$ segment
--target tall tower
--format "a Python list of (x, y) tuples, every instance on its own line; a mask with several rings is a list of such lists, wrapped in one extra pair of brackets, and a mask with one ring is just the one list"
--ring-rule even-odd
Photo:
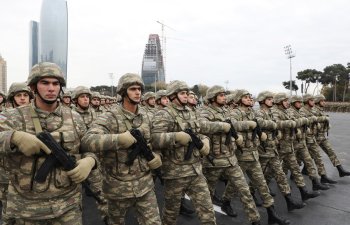
[(7, 91), (7, 66), (6, 62), (2, 57), (0, 53), (0, 90), (4, 92), (5, 94)]
[(33, 66), (38, 63), (39, 57), (39, 23), (35, 21), (30, 21), (30, 28), (29, 47), (29, 72)]
[(155, 82), (165, 82), (165, 77), (164, 68), (163, 57), (161, 49), (160, 41), (159, 36), (158, 34), (150, 34), (149, 37), (148, 42), (146, 45), (143, 58), (142, 67), (142, 78), (145, 84), (146, 85), (150, 85), (154, 83)]

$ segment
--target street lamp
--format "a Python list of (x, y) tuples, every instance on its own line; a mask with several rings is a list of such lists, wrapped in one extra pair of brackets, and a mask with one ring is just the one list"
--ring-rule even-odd
[(113, 73), (109, 73), (109, 76), (111, 80), (111, 85), (112, 83), (111, 88), (111, 96), (113, 97), (114, 96), (113, 89), (114, 78), (114, 74)]
[(295, 54), (292, 52), (291, 45), (288, 45), (284, 47), (285, 51), (285, 53), (287, 57), (290, 61), (290, 96), (292, 96), (292, 58), (295, 57)]

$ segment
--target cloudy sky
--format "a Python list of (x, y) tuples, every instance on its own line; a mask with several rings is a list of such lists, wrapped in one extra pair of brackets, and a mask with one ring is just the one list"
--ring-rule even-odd
[[(285, 91), (281, 84), (284, 80), (289, 80), (289, 61), (284, 54), (284, 46), (290, 44), (296, 56), (292, 61), (294, 78), (297, 72), (308, 68), (321, 70), (326, 66), (337, 63), (345, 64), (350, 61), (350, 0), (220, 0), (216, 1), (202, 0), (132, 0), (125, 1), (107, 0), (68, 0), (69, 31), (68, 82), (71, 88), (79, 85), (92, 86), (105, 84), (110, 85), (109, 73), (115, 73), (115, 84), (120, 76), (128, 72), (140, 73), (143, 53), (149, 34), (154, 33), (161, 35), (161, 25), (155, 21), (161, 21), (173, 29), (166, 28), (166, 71), (167, 81), (178, 79), (186, 81), (190, 85), (201, 83), (211, 86), (215, 84), (226, 86), (225, 81), (230, 81), (227, 85), (229, 89), (244, 88), (255, 94), (262, 90)], [(29, 59), (29, 20), (39, 20), (42, 0), (0, 0), (0, 53), (8, 65), (8, 84), (17, 81), (25, 81), (28, 75)]]

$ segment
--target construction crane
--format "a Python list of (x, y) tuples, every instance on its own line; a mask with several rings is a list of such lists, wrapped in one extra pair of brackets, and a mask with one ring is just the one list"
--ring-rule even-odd
[(161, 40), (161, 49), (163, 57), (164, 70), (164, 74), (165, 74), (166, 68), (166, 41), (165, 28), (168, 28), (174, 31), (176, 30), (163, 23), (159, 21), (155, 21), (161, 25), (161, 33), (162, 31)]

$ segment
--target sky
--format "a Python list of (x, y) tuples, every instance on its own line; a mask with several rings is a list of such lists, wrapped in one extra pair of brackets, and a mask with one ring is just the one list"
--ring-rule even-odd
[[(298, 71), (306, 69), (322, 70), (326, 66), (340, 63), (344, 65), (350, 61), (350, 0), (216, 0), (130, 0), (126, 1), (106, 0), (68, 0), (68, 87), (106, 85), (112, 84), (109, 74), (114, 73), (113, 85), (117, 85), (120, 76), (129, 72), (141, 74), (142, 57), (149, 35), (154, 33), (162, 35), (160, 21), (167, 25), (165, 29), (166, 45), (166, 81), (177, 80), (184, 80), (191, 86), (200, 83), (210, 86), (221, 85), (230, 89), (244, 88), (256, 95), (263, 90), (286, 91), (281, 83), (290, 79), (290, 65), (283, 48), (290, 44), (296, 56), (292, 60), (292, 75), (294, 80)], [(29, 20), (39, 21), (42, 0), (0, 0), (0, 53), (7, 62), (8, 72), (8, 87), (12, 82), (25, 81), (29, 73)]]

